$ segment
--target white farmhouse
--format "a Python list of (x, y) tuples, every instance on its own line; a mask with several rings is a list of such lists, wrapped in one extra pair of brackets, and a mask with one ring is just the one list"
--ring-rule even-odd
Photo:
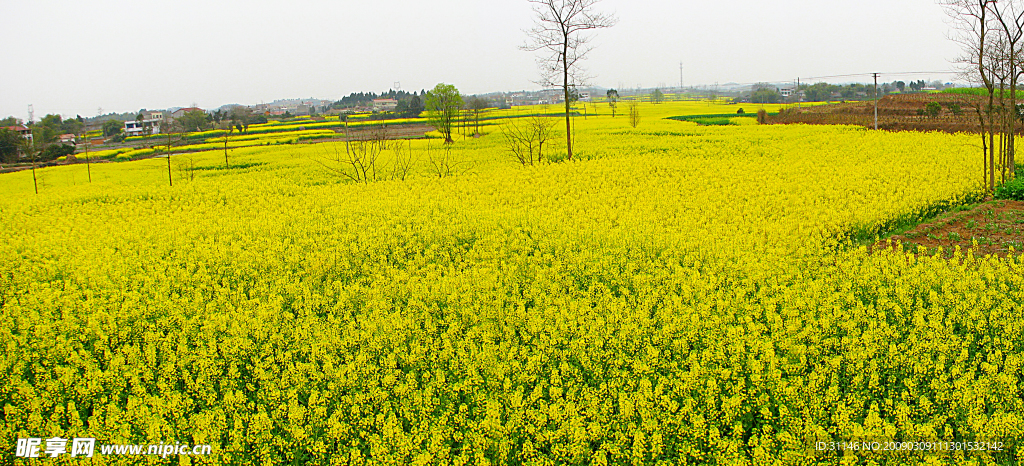
[(373, 108), (372, 106), (374, 112), (390, 112), (394, 111), (397, 107), (398, 102), (394, 99), (374, 99), (373, 102)]

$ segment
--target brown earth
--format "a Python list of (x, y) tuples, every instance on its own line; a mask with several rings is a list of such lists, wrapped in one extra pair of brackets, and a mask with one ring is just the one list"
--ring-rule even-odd
[[(981, 132), (975, 109), (984, 98), (980, 96), (942, 93), (887, 95), (878, 101), (878, 129), (897, 131), (911, 130), (916, 131)], [(768, 124), (845, 124), (874, 127), (874, 101), (857, 101), (785, 109), (777, 115), (768, 115)], [(943, 107), (938, 115), (933, 117), (922, 114), (928, 102), (937, 102)]]
[[(435, 130), (431, 126), (423, 124), (401, 124), (397, 125), (387, 125), (386, 130), (387, 139), (403, 139), (423, 137), (425, 133)], [(371, 139), (379, 127), (351, 127), (350, 130), (352, 140), (362, 140)], [(330, 139), (344, 141), (344, 127), (333, 129), (339, 134), (339, 138)], [(325, 141), (320, 140), (308, 141), (312, 143)]]
[(956, 248), (960, 247), (963, 252), (972, 249), (975, 256), (993, 255), (1004, 256), (1021, 253), (1024, 249), (1024, 202), (1008, 200), (989, 200), (961, 211), (946, 213), (930, 221), (918, 225), (908, 231), (873, 245), (873, 249), (894, 248), (931, 255), (941, 250), (943, 255), (947, 257), (951, 256)]

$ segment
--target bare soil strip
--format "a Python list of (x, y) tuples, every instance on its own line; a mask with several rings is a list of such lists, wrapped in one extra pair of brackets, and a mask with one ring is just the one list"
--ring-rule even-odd
[(902, 248), (908, 251), (932, 255), (941, 250), (944, 256), (950, 257), (958, 245), (964, 253), (970, 248), (976, 256), (993, 255), (1004, 256), (1021, 253), (1024, 248), (1024, 202), (1008, 200), (987, 200), (968, 209), (944, 214), (930, 221), (922, 223), (903, 233), (895, 235), (886, 240), (873, 244), (873, 249), (892, 248)]

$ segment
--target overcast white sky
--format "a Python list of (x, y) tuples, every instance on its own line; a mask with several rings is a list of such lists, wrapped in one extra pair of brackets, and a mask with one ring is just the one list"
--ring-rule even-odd
[[(337, 99), (351, 92), (388, 90), (397, 81), (405, 91), (428, 89), (440, 82), (453, 84), (466, 94), (537, 88), (538, 73), (533, 54), (518, 50), (534, 18), (527, 0), (240, 0), (110, 1), (4, 0), (0, 28), (5, 44), (0, 79), (0, 116), (13, 115), (27, 120), (27, 105), (34, 104), (36, 120), (47, 114), (95, 116), (98, 109), (121, 112), (192, 105), (211, 109), (227, 103), (251, 104), (283, 98)], [(950, 70), (959, 50), (947, 37), (949, 26), (942, 9), (934, 0), (788, 1), (602, 0), (596, 8), (617, 15), (618, 25), (597, 33), (593, 51), (585, 65), (597, 86), (628, 88), (678, 85), (681, 60), (685, 85), (767, 81), (858, 73)], [(881, 81), (951, 79), (951, 75), (882, 76)], [(870, 81), (866, 78), (834, 78), (833, 82)]]

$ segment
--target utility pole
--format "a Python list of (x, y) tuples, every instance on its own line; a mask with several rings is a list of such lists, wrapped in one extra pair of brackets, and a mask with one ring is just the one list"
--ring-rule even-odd
[(88, 177), (89, 182), (91, 183), (91, 170), (90, 163), (89, 150), (91, 143), (90, 138), (88, 134), (88, 129), (86, 129), (85, 139), (86, 157), (86, 161)]
[(877, 103), (878, 99), (877, 92), (877, 81), (879, 74), (878, 72), (873, 73), (874, 83), (874, 129), (877, 130), (878, 128), (878, 120)]

